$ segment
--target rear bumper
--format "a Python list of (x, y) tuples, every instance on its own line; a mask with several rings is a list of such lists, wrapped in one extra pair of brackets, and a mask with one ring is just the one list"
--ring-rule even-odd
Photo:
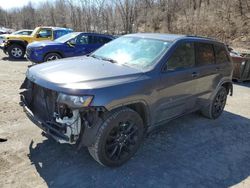
[(29, 108), (25, 99), (24, 95), (21, 94), (20, 97), (20, 106), (22, 106), (25, 113), (30, 120), (41, 129), (49, 136), (56, 140), (57, 141), (61, 143), (68, 143), (70, 140), (71, 139), (63, 134), (64, 128), (64, 127), (54, 124), (44, 122), (38, 119)]

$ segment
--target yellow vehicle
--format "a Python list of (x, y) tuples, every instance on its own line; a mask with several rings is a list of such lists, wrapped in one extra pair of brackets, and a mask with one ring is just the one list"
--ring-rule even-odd
[(19, 59), (24, 57), (27, 45), (32, 42), (37, 41), (49, 40), (53, 40), (60, 37), (73, 31), (73, 30), (68, 28), (52, 27), (37, 27), (32, 33), (31, 35), (8, 35), (4, 40), (3, 44), (0, 48), (3, 49), (4, 53), (9, 55), (9, 57), (15, 59)]

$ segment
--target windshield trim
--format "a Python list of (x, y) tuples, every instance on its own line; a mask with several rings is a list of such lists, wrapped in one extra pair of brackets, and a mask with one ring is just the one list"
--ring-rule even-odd
[(36, 33), (40, 30), (39, 26), (38, 28), (35, 28), (32, 33), (31, 36), (34, 37), (35, 37)]

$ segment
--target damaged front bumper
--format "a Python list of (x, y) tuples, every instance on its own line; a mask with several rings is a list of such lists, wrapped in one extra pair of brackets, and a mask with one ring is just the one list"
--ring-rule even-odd
[(26, 78), (20, 89), (23, 89), (20, 93), (20, 104), (29, 119), (40, 128), (44, 131), (44, 136), (48, 136), (51, 137), (60, 143), (64, 143), (73, 144), (79, 143), (78, 147), (85, 146), (91, 146), (93, 143), (97, 132), (100, 127), (99, 126), (102, 121), (102, 117), (106, 110), (104, 107), (98, 107), (90, 106), (93, 97), (89, 96), (80, 96), (66, 95), (40, 86), (34, 83)]
[(29, 109), (25, 100), (25, 98), (22, 94), (20, 97), (21, 102), (20, 103), (21, 107), (22, 106), (25, 113), (30, 120), (36, 125), (40, 128), (48, 135), (55, 139), (57, 141), (61, 143), (69, 143), (71, 139), (62, 132), (65, 132), (65, 128), (63, 128), (60, 126), (55, 124), (53, 125), (49, 123), (44, 122), (40, 120), (36, 117), (35, 116), (30, 109)]
[[(26, 79), (24, 83), (22, 84), (21, 89), (25, 89), (20, 93), (20, 104), (23, 108), (24, 111), (29, 119), (46, 133), (46, 135), (50, 136), (60, 143), (64, 143), (75, 144), (80, 135), (81, 129), (81, 120), (80, 113), (78, 109), (74, 109), (72, 110), (68, 108), (66, 109), (60, 109), (61, 105), (58, 104), (57, 101), (58, 94), (55, 92), (39, 86), (33, 83)], [(66, 112), (61, 112), (62, 110), (66, 110)]]
[(69, 138), (63, 134), (58, 130), (47, 123), (41, 121), (37, 118), (36, 118), (32, 112), (28, 107), (25, 101), (24, 96), (21, 95), (21, 100), (20, 105), (22, 106), (25, 113), (30, 120), (36, 125), (44, 131), (50, 136), (54, 138), (55, 140), (63, 142), (69, 142)]

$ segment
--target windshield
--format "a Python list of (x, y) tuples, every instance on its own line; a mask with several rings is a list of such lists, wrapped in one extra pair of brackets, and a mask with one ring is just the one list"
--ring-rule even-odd
[(64, 43), (70, 40), (71, 39), (75, 38), (78, 34), (79, 36), (79, 33), (69, 33), (60, 37), (55, 40), (57, 42)]
[(150, 39), (135, 37), (123, 37), (116, 39), (100, 48), (91, 55), (91, 56), (95, 57), (99, 57), (105, 59), (113, 60), (113, 62), (116, 62), (120, 64), (124, 64), (133, 67), (141, 69), (146, 69), (153, 65), (156, 61), (169, 47), (171, 43), (171, 42), (154, 39)]

